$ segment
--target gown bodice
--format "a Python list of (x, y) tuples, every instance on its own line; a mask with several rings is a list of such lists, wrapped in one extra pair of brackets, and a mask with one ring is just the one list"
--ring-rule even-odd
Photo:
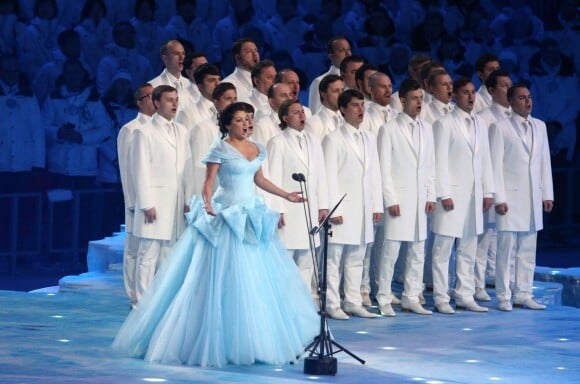
[(235, 148), (223, 140), (216, 140), (213, 144), (203, 161), (205, 163), (219, 163), (220, 167), (217, 174), (218, 187), (213, 197), (214, 202), (219, 203), (224, 209), (233, 205), (241, 205), (247, 208), (251, 208), (255, 207), (256, 197), (254, 179), (254, 175), (258, 170), (266, 155), (266, 151), (263, 145), (256, 143), (258, 147), (259, 153), (257, 157), (250, 161)]

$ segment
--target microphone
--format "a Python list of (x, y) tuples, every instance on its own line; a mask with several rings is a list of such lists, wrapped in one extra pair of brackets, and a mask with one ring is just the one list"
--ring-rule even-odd
[(292, 179), (299, 182), (304, 182), (306, 181), (305, 177), (303, 173), (293, 173), (292, 175)]

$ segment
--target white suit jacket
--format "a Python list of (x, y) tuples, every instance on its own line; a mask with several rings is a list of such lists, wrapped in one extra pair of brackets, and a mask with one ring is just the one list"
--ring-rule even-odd
[(321, 104), (319, 110), (310, 118), (306, 120), (305, 130), (311, 133), (316, 137), (322, 142), (325, 136), (339, 127), (342, 121), (342, 117), (338, 111), (336, 112), (333, 111)]
[(170, 73), (165, 67), (161, 74), (148, 82), (150, 84), (154, 87), (161, 85), (168, 85), (173, 87), (177, 89), (178, 93), (179, 101), (178, 108), (178, 112), (182, 110), (187, 109), (191, 107), (195, 104), (195, 100), (189, 90), (191, 85), (191, 81), (183, 75), (177, 78)]
[(438, 100), (434, 98), (428, 103), (423, 102), (422, 109), (420, 116), (424, 121), (432, 125), (435, 121), (439, 119), (445, 115), (443, 108), (447, 107), (449, 111), (448, 114), (453, 108), (453, 103), (445, 104)]
[(524, 120), (521, 116), (514, 113), (509, 119), (505, 119), (491, 125), (490, 132), (490, 146), (496, 189), (495, 204), (508, 203), (508, 212), (504, 215), (496, 215), (497, 231), (537, 231), (543, 229), (543, 200), (554, 200), (550, 154), (545, 122), (529, 116), (532, 126), (533, 144), (526, 144), (522, 134), (521, 125)]
[(213, 102), (200, 95), (199, 99), (189, 108), (181, 110), (177, 115), (175, 121), (185, 126), (190, 132), (194, 126), (207, 119), (217, 116), (217, 110)]
[(125, 230), (129, 233), (133, 233), (133, 223), (135, 203), (135, 193), (134, 182), (129, 161), (129, 152), (132, 141), (134, 130), (146, 124), (150, 121), (150, 117), (139, 112), (137, 117), (126, 124), (121, 129), (117, 137), (117, 155), (125, 207)]
[[(390, 240), (403, 241), (420, 241), (427, 238), (427, 216), (425, 212), (426, 201), (436, 202), (435, 181), (435, 163), (433, 138), (431, 125), (417, 118), (420, 125), (420, 142), (419, 149), (415, 149), (409, 125), (412, 120), (406, 113), (400, 113), (395, 119), (388, 122), (380, 128), (378, 139), (378, 147), (382, 181), (382, 186), (385, 211), (385, 238)], [(399, 205), (401, 215), (397, 217), (390, 216), (386, 208), (394, 205)]]
[[(492, 102), (491, 106), (477, 113), (477, 115), (481, 124), (485, 128), (488, 133), (488, 139), (489, 137), (489, 129), (492, 124), (498, 121), (511, 117), (512, 112), (510, 107), (506, 108), (494, 102)], [(488, 223), (493, 223), (495, 226), (495, 210), (493, 207), (483, 214), (487, 224)]]
[(235, 86), (238, 100), (248, 100), (249, 94), (253, 87), (251, 80), (251, 72), (236, 67), (233, 72), (220, 81), (223, 82), (227, 82), (231, 83)]
[(477, 113), (491, 106), (492, 102), (492, 97), (489, 93), (486, 86), (485, 85), (481, 85), (477, 92), (477, 94), (475, 100), (474, 108), (473, 110)]
[(375, 102), (369, 101), (367, 110), (365, 112), (364, 119), (365, 123), (364, 128), (370, 131), (376, 137), (378, 137), (378, 133), (381, 126), (385, 123), (395, 118), (398, 113), (393, 110), (390, 105), (384, 106), (384, 107)]
[[(453, 111), (436, 121), (433, 127), (435, 149), (436, 173), (437, 208), (433, 215), (432, 226), (432, 232), (442, 235), (459, 238), (469, 236), (474, 236), (483, 232), (483, 211), (482, 207), (483, 197), (492, 197), (494, 192), (492, 167), (489, 150), (488, 130), (473, 113), (474, 125), (472, 121), (470, 128), (475, 130), (475, 143), (471, 142), (469, 133), (464, 120), (471, 116), (458, 107)], [(454, 210), (446, 211), (442, 206), (440, 201), (445, 198), (453, 198)]]
[[(133, 141), (130, 150), (130, 164), (135, 184), (135, 192), (136, 198), (133, 231), (134, 235), (139, 237), (162, 240), (172, 240), (174, 232), (178, 238), (185, 229), (184, 207), (192, 195), (194, 191), (191, 158), (191, 153), (188, 140), (189, 136), (187, 129), (182, 125), (175, 123), (176, 138), (172, 138), (168, 133), (165, 125), (170, 122), (156, 113), (152, 117), (151, 122), (134, 130)], [(157, 220), (152, 223), (145, 223), (144, 211), (153, 207), (156, 209)]]
[[(312, 220), (312, 226), (318, 226), (318, 209), (328, 209), (328, 191), (323, 151), (320, 141), (308, 132), (303, 132), (306, 149), (306, 157), (300, 148), (295, 135), (296, 131), (287, 127), (282, 133), (271, 139), (268, 144), (268, 161), (270, 180), (276, 185), (287, 191), (300, 191), (300, 184), (291, 178), (293, 173), (301, 173), (305, 176), (310, 208), (310, 213)], [(302, 204), (291, 203), (284, 199), (277, 197), (273, 197), (271, 203), (274, 210), (284, 214), (285, 226), (279, 230), (280, 238), (288, 249), (309, 249), (308, 226)], [(315, 246), (319, 246), (319, 236), (314, 236)]]
[(331, 66), (328, 71), (315, 78), (311, 83), (309, 89), (309, 94), (308, 105), (312, 112), (315, 114), (322, 105), (318, 88), (321, 81), (324, 77), (330, 74), (340, 75), (340, 69), (331, 64)]
[(332, 217), (343, 216), (343, 224), (332, 226), (333, 236), (329, 239), (330, 243), (357, 245), (372, 243), (374, 239), (372, 213), (383, 213), (381, 190), (381, 180), (376, 141), (375, 137), (367, 131), (360, 130), (364, 146), (364, 156), (359, 156), (355, 149), (355, 142), (350, 133), (356, 129), (344, 122), (340, 127), (327, 135), (322, 142), (324, 153), (329, 193), (329, 206), (333, 207), (345, 192), (346, 196)]
[(255, 121), (254, 126), (252, 137), (255, 141), (260, 143), (266, 146), (269, 140), (282, 132), (279, 126), (280, 122), (279, 118), (277, 113), (272, 110), (270, 114), (266, 115)]
[(211, 117), (198, 123), (191, 129), (190, 133), (189, 142), (191, 150), (194, 178), (195, 194), (201, 194), (206, 175), (206, 164), (202, 163), (212, 144), (217, 138), (221, 138), (221, 131), (220, 133), (216, 115), (216, 117)]

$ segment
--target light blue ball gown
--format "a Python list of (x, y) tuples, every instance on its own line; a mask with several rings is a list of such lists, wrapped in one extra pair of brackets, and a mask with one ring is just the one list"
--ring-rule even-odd
[(273, 364), (284, 364), (294, 361), (319, 331), (319, 319), (314, 302), (295, 265), (277, 236), (278, 215), (266, 207), (261, 197), (255, 195), (254, 175), (267, 155), (265, 148), (258, 143), (259, 156), (251, 162), (224, 140), (216, 140), (203, 162), (221, 164), (217, 174), (219, 186), (212, 199), (215, 217), (205, 213), (200, 195), (192, 198), (187, 216), (188, 226), (159, 271), (143, 299), (128, 317), (114, 340), (113, 348), (151, 362), (219, 367), (229, 364), (252, 364), (258, 362)]

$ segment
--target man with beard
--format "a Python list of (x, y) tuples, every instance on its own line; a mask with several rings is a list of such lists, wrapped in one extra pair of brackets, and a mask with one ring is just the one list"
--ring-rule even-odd
[(238, 100), (247, 100), (253, 87), (251, 72), (255, 65), (257, 65), (260, 60), (260, 54), (256, 44), (251, 38), (243, 38), (236, 41), (232, 46), (232, 52), (236, 65), (235, 70), (221, 81), (232, 83), (236, 87), (237, 93)]

